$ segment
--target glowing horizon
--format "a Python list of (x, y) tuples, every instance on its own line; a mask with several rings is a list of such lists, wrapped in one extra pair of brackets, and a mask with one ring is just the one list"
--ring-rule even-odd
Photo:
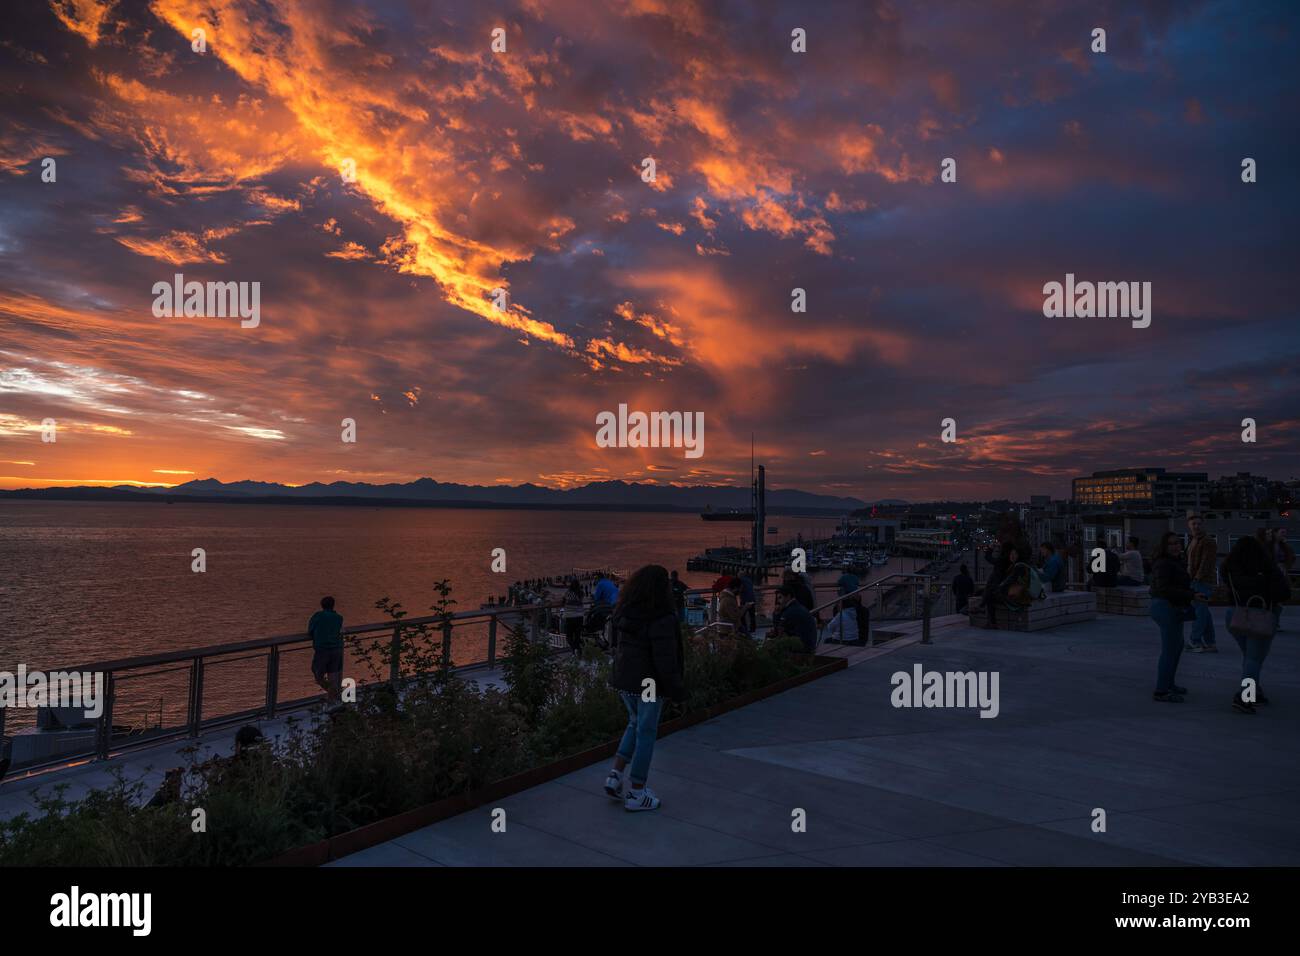
[[(1055, 2), (936, 12), (923, 3), (836, 3), (764, 14), (665, 0), (491, 2), (389, 5), (377, 11), (277, 0), (62, 0), (13, 11), (0, 65), (6, 80), (0, 168), (0, 488), (119, 484), (163, 488), (201, 477), (301, 485), (316, 481), (530, 483), (561, 489), (594, 480), (747, 485), (751, 447), (777, 486), (872, 500), (1067, 496), (1072, 476), (1130, 465), (1293, 478), (1300, 472), (1300, 367), (1289, 220), (1296, 149), (1285, 124), (1293, 76), (1286, 5), (1208, 3), (1166, 13)], [(708, 437), (705, 457), (685, 461), (679, 449), (597, 447), (596, 415), (619, 405), (704, 412)], [(1066, 277), (1152, 283), (1153, 323), (1043, 317), (1043, 284)], [(261, 320), (154, 315), (154, 286), (179, 276), (201, 283), (259, 283)], [(1110, 30), (1104, 56), (1087, 48), (1098, 15)], [(1258, 443), (1240, 441), (1243, 418), (1259, 421)], [(791, 28), (807, 29), (808, 54), (791, 50)], [(1241, 182), (1244, 156), (1259, 161), (1258, 182)], [(792, 289), (806, 290), (807, 312), (791, 312)], [(356, 422), (357, 443), (339, 441), (344, 419)], [(946, 417), (957, 420), (957, 442), (939, 438)], [(956, 183), (939, 175), (947, 157), (957, 159)], [(44, 420), (57, 421), (57, 442), (42, 442)], [(656, 179), (642, 181), (643, 158), (655, 158)]]

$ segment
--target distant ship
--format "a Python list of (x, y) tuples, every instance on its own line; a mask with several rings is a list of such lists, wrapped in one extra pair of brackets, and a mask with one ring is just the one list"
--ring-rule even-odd
[(709, 506), (700, 516), (705, 521), (737, 521), (752, 522), (755, 516), (752, 510), (726, 509), (715, 511)]

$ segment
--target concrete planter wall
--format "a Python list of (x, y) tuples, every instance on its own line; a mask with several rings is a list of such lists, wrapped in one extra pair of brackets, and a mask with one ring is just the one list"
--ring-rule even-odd
[[(552, 780), (613, 756), (619, 741), (615, 739), (551, 763), (507, 777), (479, 789), (443, 799), (288, 852), (261, 864), (265, 866), (317, 866), (385, 842), (472, 809)], [(816, 666), (805, 672), (660, 724), (658, 736), (663, 737), (848, 667), (846, 658), (808, 657)]]

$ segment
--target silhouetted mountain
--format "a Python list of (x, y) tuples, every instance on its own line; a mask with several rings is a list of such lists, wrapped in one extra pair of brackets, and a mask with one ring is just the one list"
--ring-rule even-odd
[[(347, 503), (348, 499), (477, 505), (514, 505), (539, 507), (580, 507), (678, 509), (682, 510), (748, 508), (751, 502), (748, 486), (663, 486), (614, 480), (594, 482), (576, 488), (559, 490), (528, 483), (515, 486), (484, 486), (439, 482), (427, 477), (404, 483), (374, 484), (359, 482), (314, 482), (301, 486), (246, 480), (227, 483), (209, 478), (192, 480), (170, 488), (139, 488), (121, 485), (111, 489), (81, 487), (20, 490), (0, 493), (7, 496), (110, 500), (133, 496), (222, 500), (295, 500), (329, 499), (331, 503)], [(767, 505), (774, 512), (803, 510), (845, 513), (865, 506), (860, 499), (817, 494), (794, 489), (768, 489)]]

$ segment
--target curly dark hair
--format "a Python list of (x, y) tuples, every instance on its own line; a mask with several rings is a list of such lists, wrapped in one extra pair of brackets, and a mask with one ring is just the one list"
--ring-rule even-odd
[(633, 573), (620, 593), (614, 613), (617, 617), (628, 616), (649, 619), (676, 613), (669, 575), (665, 567), (653, 564), (644, 566)]

